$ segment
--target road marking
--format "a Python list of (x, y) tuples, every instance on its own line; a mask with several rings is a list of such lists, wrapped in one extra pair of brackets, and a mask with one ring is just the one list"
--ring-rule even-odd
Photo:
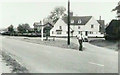
[(98, 66), (102, 66), (103, 68), (104, 65), (92, 62), (88, 62), (91, 64), (97, 65)]

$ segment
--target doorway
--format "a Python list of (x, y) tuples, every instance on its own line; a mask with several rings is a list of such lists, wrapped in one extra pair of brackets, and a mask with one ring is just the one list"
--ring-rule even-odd
[(85, 35), (88, 36), (88, 31), (85, 31)]

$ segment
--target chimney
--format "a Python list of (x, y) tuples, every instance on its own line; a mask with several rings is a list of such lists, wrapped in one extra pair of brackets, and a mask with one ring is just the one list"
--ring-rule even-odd
[(101, 20), (101, 16), (100, 15), (99, 20)]
[(40, 19), (40, 24), (42, 24), (42, 21)]

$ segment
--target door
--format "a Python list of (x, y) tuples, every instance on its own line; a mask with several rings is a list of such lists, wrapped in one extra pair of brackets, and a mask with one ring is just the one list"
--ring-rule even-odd
[(88, 36), (88, 31), (85, 31), (85, 35)]

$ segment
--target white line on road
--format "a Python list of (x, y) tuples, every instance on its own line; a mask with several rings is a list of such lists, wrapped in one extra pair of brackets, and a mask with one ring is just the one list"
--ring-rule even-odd
[(98, 65), (98, 66), (102, 66), (103, 68), (104, 65), (92, 62), (88, 62), (91, 64)]

